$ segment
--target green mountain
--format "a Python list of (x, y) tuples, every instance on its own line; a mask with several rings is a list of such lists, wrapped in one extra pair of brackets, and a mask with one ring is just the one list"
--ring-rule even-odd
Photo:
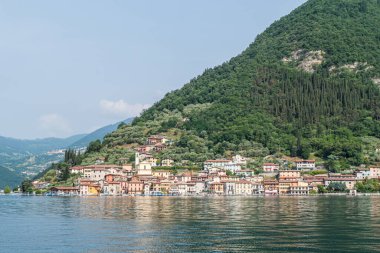
[(133, 121), (134, 118), (129, 118), (125, 120), (117, 123), (108, 125), (104, 127), (98, 129), (89, 134), (85, 135), (84, 137), (69, 145), (70, 148), (78, 148), (87, 147), (90, 142), (96, 140), (103, 140), (104, 136), (107, 134), (112, 132), (116, 130), (118, 126), (122, 123), (129, 124)]
[(115, 162), (122, 156), (132, 157), (133, 147), (143, 144), (147, 136), (154, 134), (163, 134), (174, 140), (174, 145), (156, 155), (160, 158), (171, 158), (177, 161), (186, 160), (199, 163), (208, 158), (229, 156), (235, 152), (252, 157), (263, 157), (269, 155), (309, 157), (316, 157), (324, 161), (327, 168), (332, 171), (338, 171), (351, 165), (368, 164), (380, 161), (380, 154), (374, 151), (380, 147), (380, 60), (380, 0), (310, 0), (289, 14), (274, 23), (260, 35), (256, 39), (244, 52), (219, 66), (205, 70), (203, 74), (193, 79), (181, 89), (169, 93), (132, 122), (132, 126), (125, 126), (106, 136), (101, 150), (87, 155), (83, 163), (92, 163), (98, 156), (107, 157), (109, 162)]
[(21, 181), (23, 178), (19, 175), (18, 175), (14, 172), (4, 167), (0, 166), (0, 189), (4, 189), (6, 185), (7, 186), (14, 187), (18, 185)]

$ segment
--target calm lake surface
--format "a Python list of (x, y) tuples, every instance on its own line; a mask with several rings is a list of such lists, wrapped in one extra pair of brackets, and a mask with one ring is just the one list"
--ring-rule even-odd
[(297, 197), (182, 197), (37, 197), (7, 196), (1, 195), (0, 200), (0, 252), (376, 252), (380, 252), (380, 197), (374, 196), (351, 197), (347, 196)]

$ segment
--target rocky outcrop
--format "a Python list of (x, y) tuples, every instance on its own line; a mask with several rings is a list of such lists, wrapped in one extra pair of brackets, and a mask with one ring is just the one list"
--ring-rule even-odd
[(281, 62), (288, 63), (296, 63), (298, 69), (303, 70), (309, 73), (313, 73), (316, 69), (317, 67), (323, 63), (325, 52), (321, 50), (312, 51), (308, 51), (300, 49), (299, 50), (293, 51), (289, 57), (284, 57)]
[(329, 72), (333, 74), (339, 74), (345, 71), (346, 71), (357, 74), (357, 73), (362, 72), (366, 72), (374, 68), (374, 67), (370, 65), (366, 62), (353, 62), (355, 63), (347, 64), (338, 67), (336, 66), (332, 66), (329, 68)]

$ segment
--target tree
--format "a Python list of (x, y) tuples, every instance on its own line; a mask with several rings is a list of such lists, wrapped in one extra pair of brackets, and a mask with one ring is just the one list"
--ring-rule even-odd
[(379, 181), (375, 179), (367, 179), (362, 182), (358, 182), (355, 186), (356, 190), (359, 192), (370, 192), (368, 193), (375, 192), (379, 192), (380, 190), (380, 188)]
[(77, 152), (73, 149), (69, 149), (65, 151), (64, 162), (70, 164), (72, 166), (74, 166), (80, 164), (82, 160), (82, 156), (81, 156), (80, 152)]
[(24, 180), (21, 184), (21, 190), (23, 193), (30, 192), (28, 193), (33, 192), (33, 186), (31, 180), (28, 179)]
[(234, 173), (230, 170), (226, 170), (226, 175), (228, 176), (232, 176)]
[(11, 188), (8, 186), (7, 185), (4, 189), (4, 193), (7, 194), (11, 193)]
[(364, 13), (368, 11), (368, 9), (367, 0), (362, 0), (359, 5), (359, 11)]
[(86, 152), (89, 153), (95, 152), (99, 152), (101, 150), (102, 146), (101, 141), (99, 140), (94, 141), (90, 142)]
[(65, 181), (70, 178), (70, 172), (68, 167), (66, 165), (62, 170), (61, 168), (61, 172), (58, 179), (60, 181)]
[(347, 187), (346, 189), (346, 184), (337, 182), (333, 182), (328, 185), (327, 190), (330, 192), (342, 192), (346, 191)]
[(122, 122), (118, 125), (117, 129), (120, 129), (127, 125), (125, 122)]
[(317, 188), (318, 186), (318, 193), (327, 193), (327, 192), (326, 188), (322, 185), (318, 185)]

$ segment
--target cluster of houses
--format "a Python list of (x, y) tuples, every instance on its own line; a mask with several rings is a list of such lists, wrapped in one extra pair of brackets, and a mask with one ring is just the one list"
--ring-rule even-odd
[[(115, 165), (103, 165), (77, 166), (70, 168), (72, 174), (81, 174), (76, 186), (69, 187), (65, 186), (51, 188), (51, 192), (58, 195), (167, 195), (202, 195), (206, 194), (223, 195), (307, 195), (312, 191), (317, 191), (320, 185), (327, 187), (332, 183), (338, 183), (345, 184), (347, 190), (353, 190), (357, 182), (367, 179), (380, 179), (380, 168), (373, 168), (358, 170), (351, 174), (342, 174), (330, 173), (311, 176), (313, 175), (301, 173), (315, 169), (315, 160), (305, 160), (295, 161), (295, 169), (280, 169), (280, 164), (270, 163), (264, 163), (261, 169), (262, 173), (255, 174), (253, 170), (243, 169), (247, 162), (246, 158), (237, 155), (231, 159), (209, 160), (205, 161), (203, 171), (187, 171), (174, 175), (171, 170), (155, 170), (152, 165), (154, 162), (151, 157), (145, 157), (136, 152), (135, 164)], [(173, 161), (165, 161), (169, 167)]]
[[(170, 169), (175, 163), (170, 159), (157, 160), (152, 154), (159, 152), (171, 145), (171, 141), (163, 136), (154, 135), (147, 138), (145, 145), (140, 146), (136, 148), (134, 164), (112, 165), (98, 164), (87, 166), (76, 166), (69, 169), (72, 174), (81, 174), (75, 186), (59, 186), (51, 188), (51, 193), (69, 195), (200, 195), (205, 194), (228, 195), (307, 195), (313, 191), (317, 192), (319, 186), (327, 187), (332, 183), (340, 183), (345, 185), (347, 190), (354, 190), (356, 182), (368, 179), (380, 179), (380, 168), (360, 169), (351, 174), (342, 174), (330, 173), (315, 175), (303, 172), (317, 170), (315, 160), (295, 160), (291, 166), (281, 166), (276, 163), (264, 163), (258, 173), (246, 168), (248, 159), (237, 154), (230, 159), (207, 160), (203, 164), (203, 171), (185, 171), (174, 175)], [(167, 167), (167, 170), (158, 170), (157, 166)], [(44, 187), (43, 181), (38, 187)]]
[(145, 145), (140, 146), (136, 148), (136, 151), (140, 153), (148, 154), (152, 151), (159, 152), (165, 149), (170, 145), (172, 144), (172, 141), (167, 138), (164, 136), (157, 135), (153, 135), (153, 136), (148, 137)]

